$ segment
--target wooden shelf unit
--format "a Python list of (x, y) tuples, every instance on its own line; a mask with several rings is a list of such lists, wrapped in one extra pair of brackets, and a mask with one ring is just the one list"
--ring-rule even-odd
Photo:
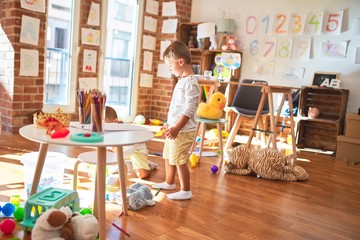
[[(325, 151), (336, 151), (337, 140), (337, 136), (343, 134), (345, 116), (346, 112), (349, 90), (345, 89), (324, 88), (311, 86), (312, 87), (303, 87), (301, 91), (299, 111), (299, 120), (297, 130), (297, 148), (308, 148), (317, 149)], [(318, 117), (313, 119), (308, 117), (309, 106), (318, 108), (320, 113)]]

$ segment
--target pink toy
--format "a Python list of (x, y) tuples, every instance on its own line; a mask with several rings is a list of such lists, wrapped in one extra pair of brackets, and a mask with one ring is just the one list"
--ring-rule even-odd
[(10, 234), (14, 231), (16, 224), (14, 221), (15, 220), (10, 219), (6, 219), (1, 223), (0, 228), (0, 229), (5, 235)]

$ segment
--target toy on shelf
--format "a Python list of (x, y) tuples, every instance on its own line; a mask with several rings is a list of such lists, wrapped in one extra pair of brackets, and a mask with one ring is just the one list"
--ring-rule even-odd
[(209, 41), (210, 39), (210, 45), (209, 50), (216, 50), (217, 48), (217, 43), (216, 36), (210, 36)]
[(209, 119), (220, 119), (223, 113), (223, 110), (226, 104), (226, 99), (223, 93), (219, 92), (215, 92), (210, 98), (208, 103), (201, 102), (198, 107), (196, 112), (197, 116), (202, 118)]
[(234, 36), (230, 36), (227, 42), (227, 50), (236, 51), (238, 50), (238, 45), (236, 44), (236, 40)]
[(163, 123), (161, 120), (157, 119), (150, 119), (150, 123), (154, 125), (162, 125)]
[(34, 227), (35, 223), (42, 213), (52, 208), (59, 209), (64, 206), (68, 206), (74, 211), (79, 211), (79, 197), (77, 192), (72, 190), (56, 188), (51, 187), (33, 195), (25, 202), (24, 213), (24, 220), (19, 224), (24, 227), (25, 231), (31, 230)]

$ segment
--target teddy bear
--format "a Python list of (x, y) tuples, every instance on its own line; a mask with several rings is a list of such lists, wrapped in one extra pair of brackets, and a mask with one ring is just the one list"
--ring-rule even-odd
[(240, 145), (232, 149), (228, 150), (227, 155), (228, 153), (229, 162), (225, 166), (225, 171), (229, 173), (241, 175), (249, 175), (255, 173), (259, 177), (266, 179), (272, 180), (293, 181), (304, 181), (308, 179), (308, 175), (304, 168), (300, 166), (294, 166), (293, 161), (289, 156), (285, 156), (279, 151), (275, 149), (266, 148), (262, 149), (254, 149), (250, 148), (245, 145)]
[(78, 213), (73, 213), (71, 209), (66, 206), (59, 209), (51, 208), (44, 212), (37, 220), (31, 234), (33, 240), (45, 240), (43, 239), (52, 240), (93, 240), (97, 238), (98, 232), (98, 222), (95, 216), (89, 214), (85, 215), (82, 215)]
[(126, 189), (127, 195), (127, 200), (128, 208), (131, 210), (138, 210), (146, 206), (153, 206), (155, 205), (155, 201), (153, 200), (153, 196), (149, 187), (143, 184), (139, 183), (135, 183), (131, 185)]

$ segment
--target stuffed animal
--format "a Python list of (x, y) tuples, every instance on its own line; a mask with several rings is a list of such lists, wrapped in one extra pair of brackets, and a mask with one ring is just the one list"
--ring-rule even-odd
[(63, 228), (64, 224), (68, 222), (72, 215), (72, 210), (68, 207), (63, 207), (59, 209), (49, 209), (39, 216), (32, 231), (32, 240), (45, 240), (43, 239), (52, 240), (56, 240), (65, 239), (61, 237), (61, 229)]
[(317, 118), (320, 114), (320, 112), (318, 108), (314, 107), (309, 107), (308, 114), (309, 117), (312, 118)]
[(73, 213), (69, 207), (63, 207), (59, 209), (50, 209), (46, 211), (38, 218), (32, 231), (32, 240), (45, 240), (43, 239), (52, 240), (93, 240), (97, 238), (98, 232), (98, 222), (95, 216), (89, 214), (85, 215), (82, 215), (78, 213)]
[(129, 186), (126, 191), (128, 196), (127, 199), (128, 208), (131, 210), (138, 210), (146, 206), (153, 206), (155, 205), (155, 201), (153, 200), (153, 196), (149, 187), (143, 184), (140, 183), (136, 183)]
[(237, 46), (235, 37), (234, 36), (230, 36), (228, 41), (227, 44), (227, 50), (237, 51), (238, 50), (238, 46)]
[(209, 50), (217, 50), (217, 45), (216, 36), (210, 36), (209, 41), (210, 39), (210, 45)]
[(223, 111), (224, 108), (226, 104), (226, 99), (224, 95), (220, 92), (215, 92), (210, 98), (208, 103), (201, 102), (198, 107), (196, 113), (198, 117), (209, 119), (217, 119), (221, 118)]
[(300, 166), (294, 166), (292, 159), (288, 156), (284, 156), (280, 151), (273, 149), (268, 148), (266, 149), (251, 149), (244, 145), (240, 145), (228, 151), (229, 162), (225, 166), (225, 171), (229, 173), (241, 175), (249, 175), (253, 173), (257, 174), (261, 178), (272, 180), (293, 181), (304, 181), (308, 179), (308, 175), (304, 168)]

